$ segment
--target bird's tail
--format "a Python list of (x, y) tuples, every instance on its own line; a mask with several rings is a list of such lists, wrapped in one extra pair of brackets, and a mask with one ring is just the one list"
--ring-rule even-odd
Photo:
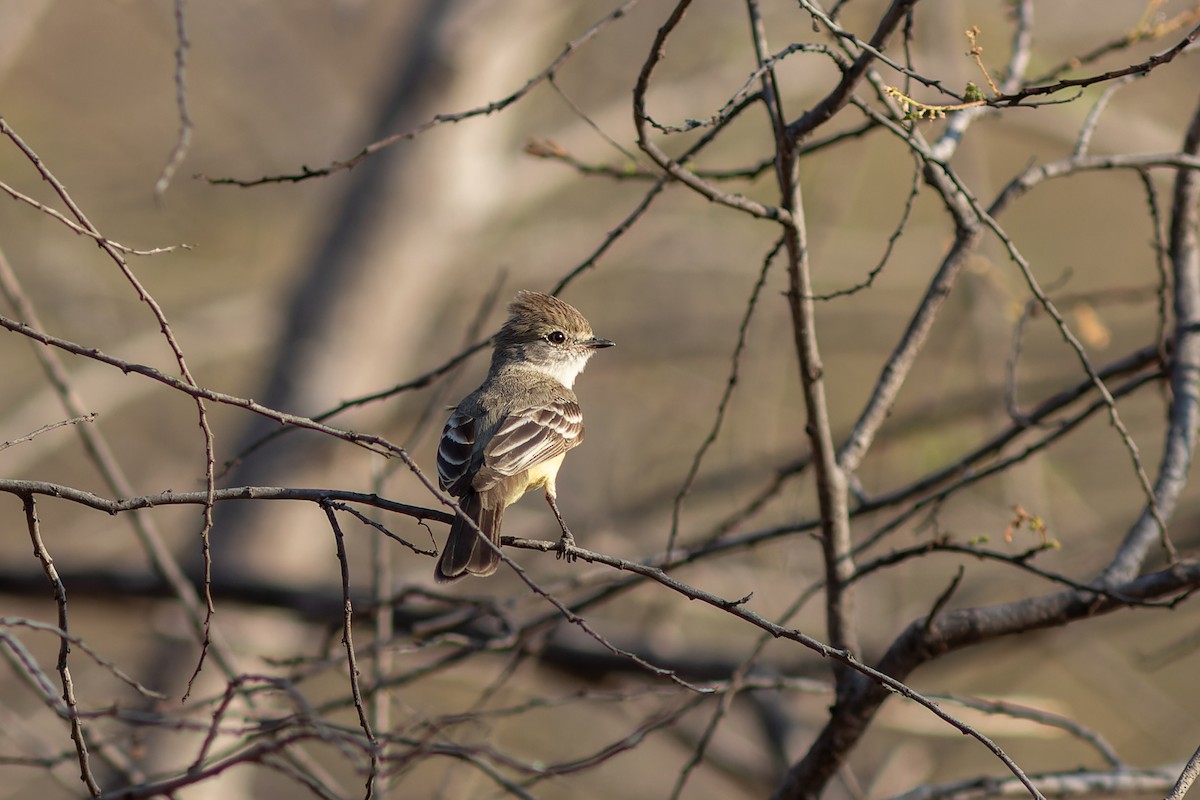
[[(457, 517), (452, 524), (448, 538), (435, 571), (435, 578), (438, 583), (446, 583), (470, 574), (481, 577), (485, 577), (495, 572), (500, 560), (499, 553), (484, 543), (474, 529), (461, 518)], [(501, 522), (503, 511), (503, 504), (490, 508), (483, 507), (480, 495), (473, 491), (459, 499), (460, 506), (492, 543), (499, 547)]]

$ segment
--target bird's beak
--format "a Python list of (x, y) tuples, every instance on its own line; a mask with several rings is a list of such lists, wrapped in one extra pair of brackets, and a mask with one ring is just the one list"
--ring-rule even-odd
[(584, 342), (585, 345), (594, 349), (600, 349), (614, 346), (616, 342), (602, 338), (593, 336), (592, 338)]

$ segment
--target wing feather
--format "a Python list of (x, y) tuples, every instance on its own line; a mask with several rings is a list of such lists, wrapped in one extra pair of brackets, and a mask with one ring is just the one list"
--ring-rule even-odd
[[(503, 421), (484, 449), (483, 464), (476, 481), (476, 491), (484, 491), (501, 477), (517, 475), (543, 462), (561, 455), (582, 442), (584, 433), (581, 409), (574, 400), (558, 399), (549, 403), (509, 414)], [(478, 485), (481, 478), (488, 486)]]
[(440, 485), (442, 489), (456, 496), (461, 496), (470, 486), (472, 476), (472, 457), (476, 441), (476, 422), (475, 418), (457, 409), (447, 421), (440, 440), (437, 457), (437, 467)]

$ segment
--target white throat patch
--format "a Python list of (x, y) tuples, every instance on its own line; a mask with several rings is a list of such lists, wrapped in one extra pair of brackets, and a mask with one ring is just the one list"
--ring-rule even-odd
[(539, 370), (558, 381), (568, 388), (572, 388), (577, 377), (583, 370), (593, 351), (588, 350), (577, 354), (572, 354), (569, 358), (556, 359), (553, 363), (539, 366)]

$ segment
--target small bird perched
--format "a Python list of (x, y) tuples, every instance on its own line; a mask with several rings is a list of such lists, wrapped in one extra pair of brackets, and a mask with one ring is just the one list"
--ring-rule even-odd
[[(509, 318), (495, 337), (492, 363), (484, 383), (460, 402), (448, 419), (439, 444), (437, 463), (440, 487), (451, 494), (492, 544), (499, 548), (502, 512), (531, 489), (541, 488), (562, 530), (560, 554), (575, 543), (557, 507), (555, 478), (567, 451), (583, 442), (582, 412), (572, 388), (575, 379), (597, 349), (613, 346), (615, 342), (595, 336), (587, 320), (573, 306), (547, 294), (521, 290), (509, 307)], [(470, 574), (482, 577), (495, 573), (500, 559), (498, 551), (484, 543), (472, 526), (459, 517), (455, 519), (434, 574), (440, 584)]]

